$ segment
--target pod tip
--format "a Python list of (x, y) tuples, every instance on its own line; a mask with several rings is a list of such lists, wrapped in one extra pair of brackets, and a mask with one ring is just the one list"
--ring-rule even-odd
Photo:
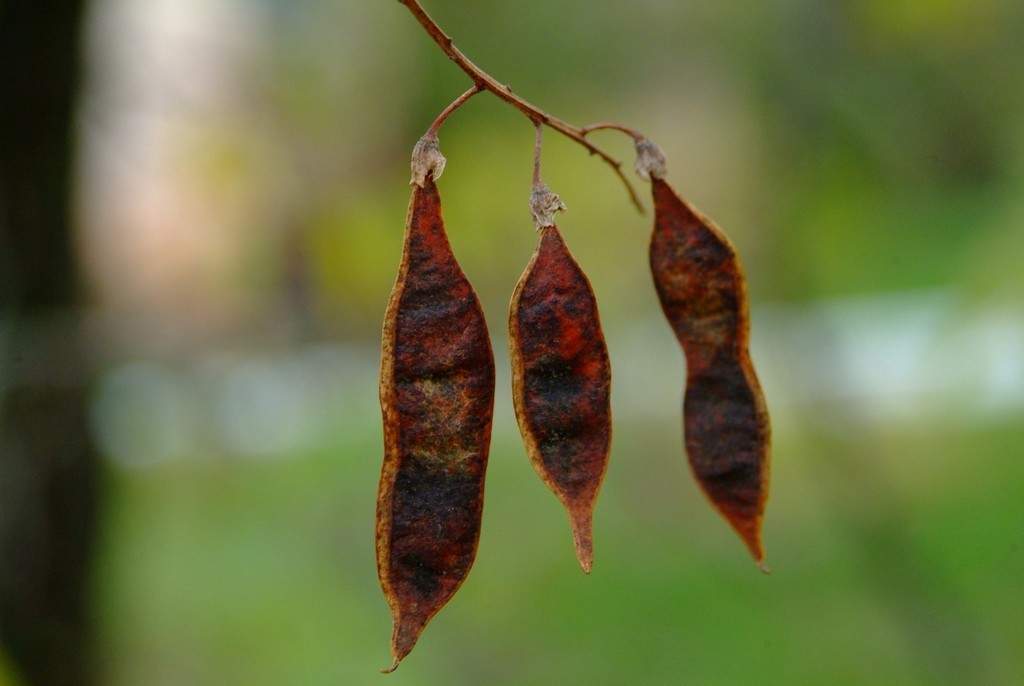
[(575, 550), (580, 567), (586, 574), (590, 574), (593, 560), (592, 516), (589, 510), (581, 512), (572, 512), (571, 515)]

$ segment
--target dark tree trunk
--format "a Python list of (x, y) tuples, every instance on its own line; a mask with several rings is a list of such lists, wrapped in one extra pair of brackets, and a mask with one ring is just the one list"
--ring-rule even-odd
[(80, 290), (70, 214), (73, 159), (73, 116), (79, 78), (81, 29), (84, 0), (0, 0), (0, 639), (2, 648), (26, 685), (80, 685), (92, 683), (92, 633), (87, 595), (91, 553), (97, 517), (99, 460), (88, 431), (87, 414), (90, 367), (77, 321)]

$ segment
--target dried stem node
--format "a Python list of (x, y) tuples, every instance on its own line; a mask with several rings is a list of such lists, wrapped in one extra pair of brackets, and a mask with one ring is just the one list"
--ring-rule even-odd
[(635, 139), (635, 147), (637, 154), (635, 169), (638, 175), (647, 182), (653, 179), (664, 179), (666, 175), (666, 160), (665, 155), (661, 148), (645, 137)]
[(435, 181), (442, 175), (445, 166), (446, 160), (439, 148), (439, 140), (435, 131), (428, 131), (414, 146), (411, 162), (411, 170), (412, 174), (410, 184), (423, 188), (429, 173)]
[(559, 211), (568, 211), (566, 206), (558, 194), (551, 192), (548, 186), (541, 181), (536, 181), (533, 187), (530, 200), (530, 208), (537, 231), (555, 225), (555, 214)]

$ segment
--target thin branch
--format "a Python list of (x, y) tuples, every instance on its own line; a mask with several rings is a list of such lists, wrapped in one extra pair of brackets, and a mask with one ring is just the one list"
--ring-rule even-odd
[(469, 76), (473, 83), (481, 89), (488, 91), (515, 108), (536, 124), (543, 124), (557, 131), (587, 149), (590, 153), (598, 156), (610, 166), (626, 187), (632, 201), (639, 211), (644, 211), (635, 190), (622, 170), (622, 163), (586, 139), (584, 130), (552, 116), (515, 94), (509, 85), (502, 84), (478, 67), (455, 46), (452, 40), (426, 12), (417, 0), (398, 0), (409, 10), (431, 38), (453, 62)]
[(642, 134), (634, 129), (615, 122), (601, 122), (581, 127), (585, 135), (598, 130), (614, 130), (627, 134), (633, 138), (637, 156), (634, 167), (638, 175), (645, 180), (650, 180), (654, 178), (666, 178), (666, 160), (665, 155), (661, 148), (647, 138)]
[(451, 114), (471, 97), (482, 90), (478, 83), (473, 86), (445, 108), (438, 116), (428, 129), (427, 134), (431, 134), (436, 135), (441, 125), (447, 118)]
[(532, 189), (530, 199), (530, 206), (535, 226), (538, 231), (555, 225), (555, 213), (568, 210), (558, 194), (553, 193), (541, 179), (540, 172), (542, 148), (542, 135), (543, 127), (541, 123), (537, 121), (534, 157), (534, 165)]
[(534, 156), (533, 179), (533, 186), (535, 187), (541, 184), (540, 170), (541, 162), (542, 140), (542, 125), (538, 123), (536, 126), (536, 135)]
[(474, 85), (451, 103), (440, 113), (414, 147), (411, 160), (411, 183), (420, 187), (424, 187), (428, 174), (436, 181), (442, 174), (446, 163), (446, 159), (440, 150), (438, 134), (439, 128), (450, 115), (470, 98), (481, 90), (478, 86)]
[(632, 137), (636, 142), (645, 138), (645, 136), (634, 129), (615, 122), (601, 122), (581, 127), (582, 135), (586, 135), (593, 131), (600, 130), (614, 130), (622, 132)]

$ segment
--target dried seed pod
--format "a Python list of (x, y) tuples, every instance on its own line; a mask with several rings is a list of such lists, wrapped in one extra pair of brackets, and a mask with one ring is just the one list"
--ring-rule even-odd
[(655, 211), (655, 227), (650, 246), (650, 266), (662, 308), (682, 347), (686, 358), (687, 376), (684, 404), (685, 445), (692, 471), (711, 502), (741, 536), (758, 564), (764, 566), (760, 529), (768, 488), (770, 427), (765, 403), (749, 353), (749, 316), (745, 280), (734, 247), (721, 230), (687, 203), (656, 173), (651, 177)]
[(592, 512), (607, 467), (611, 434), (609, 361), (592, 287), (568, 250), (554, 223), (542, 228), (539, 244), (515, 289), (511, 302), (509, 322), (514, 408), (530, 460), (543, 480), (562, 502), (569, 513), (579, 565), (589, 574), (592, 562)]
[(479, 299), (454, 257), (446, 235), (437, 188), (431, 171), (412, 192), (400, 270), (387, 307), (383, 335), (380, 395), (384, 425), (384, 458), (377, 503), (376, 543), (379, 579), (393, 614), (392, 671), (411, 650), (426, 624), (460, 587), (474, 561), (479, 536), (494, 400), (494, 360)]

